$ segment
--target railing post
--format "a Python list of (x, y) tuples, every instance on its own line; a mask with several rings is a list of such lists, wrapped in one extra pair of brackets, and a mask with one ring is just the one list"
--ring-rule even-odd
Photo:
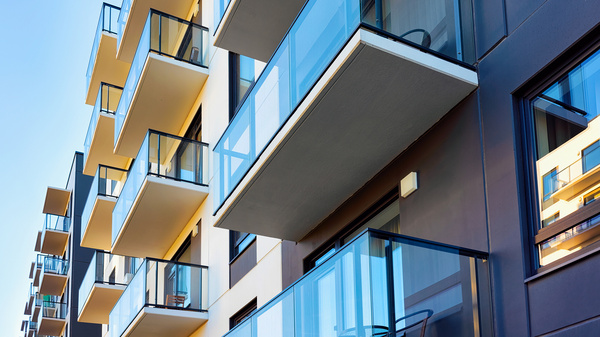
[(385, 243), (386, 272), (388, 289), (387, 288), (388, 300), (388, 317), (389, 325), (388, 332), (389, 336), (395, 336), (396, 327), (395, 310), (394, 282), (393, 275), (393, 252), (392, 241), (386, 238)]

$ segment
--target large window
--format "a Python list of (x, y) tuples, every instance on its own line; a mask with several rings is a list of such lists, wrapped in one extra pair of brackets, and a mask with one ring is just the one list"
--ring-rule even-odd
[(264, 65), (259, 64), (253, 59), (240, 54), (230, 53), (230, 120), (233, 118), (238, 106), (242, 101), (251, 85), (253, 84), (258, 77)]
[(594, 203), (600, 187), (600, 121), (598, 117), (600, 105), (600, 50), (571, 68), (563, 75), (549, 83), (539, 92), (530, 97), (528, 120), (530, 138), (535, 142), (532, 151), (535, 165), (531, 169), (535, 172), (532, 176), (535, 187), (531, 189), (537, 196), (534, 233), (535, 252), (537, 256), (537, 267), (544, 269), (562, 262), (568, 257), (584, 253), (600, 245), (600, 203)]

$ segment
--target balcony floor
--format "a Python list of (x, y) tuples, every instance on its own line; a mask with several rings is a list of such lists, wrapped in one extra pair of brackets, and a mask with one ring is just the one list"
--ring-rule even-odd
[(360, 28), (342, 50), (231, 194), (217, 213), (215, 226), (295, 241), (299, 240), (443, 117), (452, 108), (477, 88), (478, 81), (476, 72), (406, 45), (374, 34)]
[(189, 311), (176, 309), (154, 308), (144, 307), (138, 314), (128, 328), (122, 335), (122, 337), (136, 337), (159, 336), (182, 337), (188, 336), (208, 320), (208, 312), (203, 312)]

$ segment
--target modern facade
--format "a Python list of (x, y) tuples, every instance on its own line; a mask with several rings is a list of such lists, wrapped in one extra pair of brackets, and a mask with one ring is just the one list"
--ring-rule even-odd
[[(352, 0), (181, 0), (173, 1), (123, 0), (121, 6), (103, 5), (88, 69), (85, 103), (94, 105), (83, 154), (76, 154), (74, 169), (66, 189), (48, 189), (46, 225), (37, 237), (36, 248), (42, 255), (31, 266), (32, 289), (27, 299), (24, 331), (53, 336), (249, 336), (595, 336), (600, 329), (598, 278), (600, 225), (600, 122), (596, 121), (600, 97), (600, 4), (592, 1)], [(43, 316), (49, 307), (66, 306), (63, 322)]]

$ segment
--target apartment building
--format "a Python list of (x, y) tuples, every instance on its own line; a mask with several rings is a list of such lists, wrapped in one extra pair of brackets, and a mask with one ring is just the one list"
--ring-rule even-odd
[[(600, 194), (600, 135), (598, 126), (600, 21), (600, 4), (592, 1), (352, 0), (183, 0), (171, 1), (123, 0), (121, 6), (103, 5), (88, 69), (85, 103), (94, 107), (81, 161), (83, 197), (78, 203), (81, 218), (67, 239), (80, 246), (82, 266), (65, 303), (73, 303), (63, 329), (38, 334), (73, 336), (434, 336), (595, 336), (600, 328), (598, 279), (600, 206), (595, 201)], [(81, 196), (77, 186), (69, 185), (63, 192)], [(35, 248), (43, 247), (44, 233)]]

